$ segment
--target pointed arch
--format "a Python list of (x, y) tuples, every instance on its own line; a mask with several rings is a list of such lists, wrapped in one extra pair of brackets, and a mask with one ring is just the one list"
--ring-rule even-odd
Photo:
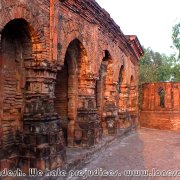
[(134, 77), (135, 76), (131, 75), (130, 80), (130, 87), (134, 87), (135, 85)]
[(74, 40), (70, 42), (68, 47), (67, 48), (64, 61), (64, 64), (61, 70), (58, 72), (57, 77), (55, 89), (55, 108), (58, 113), (62, 118), (62, 125), (67, 145), (71, 146), (75, 143), (81, 143), (79, 142), (75, 142), (74, 135), (74, 130), (76, 125), (77, 117), (77, 109), (81, 107), (81, 102), (79, 98), (80, 93), (81, 79), (87, 72), (87, 65), (88, 63), (87, 52), (85, 48), (81, 42), (77, 39), (74, 39)]
[(10, 6), (11, 4), (11, 8), (3, 8), (0, 13), (0, 14), (2, 18), (3, 16), (2, 21), (0, 24), (0, 30), (1, 30), (9, 23), (15, 20), (23, 20), (27, 22), (29, 30), (29, 33), (31, 37), (32, 45), (32, 55), (28, 58), (33, 58), (36, 60), (49, 59), (49, 49), (47, 48), (45, 48), (46, 43), (46, 39), (43, 33), (44, 33), (43, 25), (41, 21), (31, 13), (33, 12), (29, 10), (27, 6), (20, 6), (19, 3), (10, 2), (6, 2), (8, 3), (2, 6)]
[(121, 67), (119, 73), (117, 85), (117, 92), (120, 93), (121, 91), (121, 85), (122, 85), (125, 78), (125, 74), (124, 65), (121, 65)]
[(113, 63), (112, 57), (109, 51), (107, 50), (104, 51), (104, 56), (102, 59), (102, 61), (99, 70), (99, 78), (96, 83), (96, 103), (98, 111), (99, 117), (100, 117), (103, 130), (103, 133), (108, 135), (107, 122), (105, 122), (106, 113), (106, 109), (108, 108), (111, 103), (110, 99), (111, 93), (110, 95), (110, 90), (113, 83), (113, 72), (112, 61)]
[[(26, 91), (26, 79), (27, 73), (25, 67), (25, 61), (30, 60), (32, 56), (33, 50), (33, 46), (32, 29), (29, 24), (25, 19), (20, 18), (14, 19), (10, 21), (6, 24), (2, 30), (1, 35), (1, 75), (0, 73), (1, 79), (1, 92), (3, 95), (3, 108), (2, 112), (4, 117), (13, 120), (12, 130), (13, 132), (18, 129), (22, 129), (22, 118), (24, 114), (25, 101), (25, 97), (24, 95)], [(14, 93), (8, 93), (12, 91)]]

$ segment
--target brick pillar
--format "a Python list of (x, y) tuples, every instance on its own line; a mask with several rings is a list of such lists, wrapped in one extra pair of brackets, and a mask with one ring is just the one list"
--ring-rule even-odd
[(54, 84), (55, 82), (57, 69), (53, 65), (46, 61), (38, 62), (31, 59), (25, 61), (25, 67), (27, 71), (26, 87), (25, 102), (25, 109), (23, 121), (23, 137), (22, 144), (20, 150), (19, 167), (26, 172), (31, 167), (37, 168), (42, 170), (49, 169), (54, 169), (60, 167), (64, 161), (65, 153), (64, 143), (62, 130), (60, 126), (60, 119), (58, 115), (54, 110)]
[(2, 105), (3, 100), (2, 97), (3, 99), (3, 95), (2, 92), (3, 94), (2, 87), (3, 87), (2, 84), (2, 46), (1, 35), (1, 31), (0, 33), (0, 92), (1, 96), (0, 97), (0, 124), (1, 126), (2, 112), (2, 108), (3, 110)]
[(119, 110), (118, 114), (119, 112), (118, 128), (123, 129), (121, 128), (125, 128), (129, 126), (129, 123), (127, 122), (128, 116), (128, 109), (129, 93), (129, 86), (127, 84), (124, 84), (120, 85), (119, 103)]
[(117, 132), (117, 126), (118, 114), (117, 97), (117, 83), (115, 82), (110, 82), (107, 78), (106, 83), (104, 98), (104, 102), (103, 117), (103, 134), (107, 135), (108, 134), (116, 134)]
[(130, 116), (133, 126), (136, 126), (138, 122), (138, 95), (136, 86), (130, 86), (129, 99), (129, 105), (128, 110), (130, 114)]
[[(3, 105), (3, 92), (2, 87), (3, 89), (2, 82), (2, 46), (1, 42), (2, 44), (1, 37), (1, 31), (0, 33), (0, 95), (1, 93), (0, 100), (0, 150), (1, 152), (2, 144), (2, 138), (3, 136), (2, 131), (3, 133), (2, 128), (2, 124), (1, 119), (2, 121), (2, 117), (3, 107), (2, 109)], [(1, 7), (1, 3), (0, 5)]]
[(102, 135), (102, 131), (101, 127), (100, 118), (99, 119), (96, 103), (96, 97), (95, 93), (96, 83), (97, 78), (92, 74), (87, 74), (89, 75), (83, 75), (83, 76), (79, 78), (79, 93), (77, 115), (77, 123), (79, 127), (78, 129), (76, 125), (74, 140), (75, 144), (80, 144), (83, 146), (87, 147), (92, 146), (96, 144), (100, 141)]
[(77, 112), (78, 96), (78, 78), (77, 74), (72, 73), (74, 74), (69, 74), (68, 83), (68, 123), (67, 121), (68, 126), (67, 135), (68, 147), (73, 147), (74, 145), (74, 138), (75, 130), (76, 126), (78, 126), (76, 121), (77, 119)]

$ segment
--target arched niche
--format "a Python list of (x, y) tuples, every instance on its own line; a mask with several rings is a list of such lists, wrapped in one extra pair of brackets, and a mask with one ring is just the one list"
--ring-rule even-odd
[(159, 105), (161, 108), (165, 108), (165, 91), (161, 86), (158, 90), (159, 100)]

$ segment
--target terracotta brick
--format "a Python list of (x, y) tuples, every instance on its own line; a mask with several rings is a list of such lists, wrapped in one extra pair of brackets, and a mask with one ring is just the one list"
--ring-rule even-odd
[[(139, 58), (143, 55), (143, 51), (137, 37), (133, 35), (127, 36), (123, 34), (120, 28), (110, 17), (111, 16), (94, 1), (75, 1), (71, 0), (63, 1), (56, 0), (44, 1), (1, 0), (0, 6), (1, 8), (0, 14), (1, 18), (0, 27), (0, 128), (0, 158), (2, 167), (10, 168), (9, 162), (12, 154), (16, 156), (15, 161), (25, 172), (31, 167), (36, 167), (43, 170), (47, 167), (53, 169), (61, 167), (66, 158), (65, 146), (76, 147), (89, 147), (93, 146), (101, 141), (102, 133), (106, 135), (117, 133), (118, 129), (136, 125), (138, 110), (137, 102), (138, 94), (138, 66)], [(173, 106), (178, 109), (178, 101), (176, 101)], [(4, 152), (8, 158), (3, 157)]]
[[(144, 84), (142, 94), (143, 92), (143, 99), (141, 111), (140, 116), (140, 120), (141, 126), (145, 127), (161, 129), (168, 130), (173, 130), (179, 132), (180, 132), (180, 105), (179, 101), (180, 97), (180, 83), (172, 82), (167, 82), (165, 83), (154, 83)], [(162, 89), (164, 92), (163, 100), (164, 102), (164, 106), (162, 106), (161, 102), (161, 98), (159, 92)], [(151, 92), (151, 96), (149, 96), (150, 91)], [(148, 105), (151, 104), (151, 106)]]

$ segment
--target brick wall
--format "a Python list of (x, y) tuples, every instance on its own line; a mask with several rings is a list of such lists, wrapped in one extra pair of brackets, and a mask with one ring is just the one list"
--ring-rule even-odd
[[(74, 1), (70, 0), (65, 1), (53, 0), (0, 0), (0, 7), (0, 89), (0, 135), (1, 139), (0, 144), (0, 151), (1, 169), (7, 167), (7, 168), (20, 167), (25, 171), (30, 167), (37, 167), (43, 170), (46, 168), (53, 169), (61, 166), (65, 160), (65, 146), (76, 147), (90, 147), (100, 142), (102, 135), (116, 134), (119, 128), (126, 128), (136, 124), (138, 111), (137, 106), (138, 62), (141, 55), (143, 55), (143, 51), (136, 36), (125, 36), (107, 12), (100, 7), (95, 1), (83, 0)], [(123, 65), (123, 82), (119, 82), (120, 69)], [(99, 70), (104, 66), (104, 70)]]
[[(173, 83), (169, 82), (165, 83), (154, 83), (144, 84), (143, 87), (143, 95), (142, 106), (140, 116), (140, 120), (141, 126), (145, 127), (163, 129), (168, 130), (172, 130), (180, 132), (180, 83), (172, 82)], [(160, 96), (160, 91), (163, 90), (163, 97)], [(164, 105), (162, 102), (160, 101), (164, 101)]]

